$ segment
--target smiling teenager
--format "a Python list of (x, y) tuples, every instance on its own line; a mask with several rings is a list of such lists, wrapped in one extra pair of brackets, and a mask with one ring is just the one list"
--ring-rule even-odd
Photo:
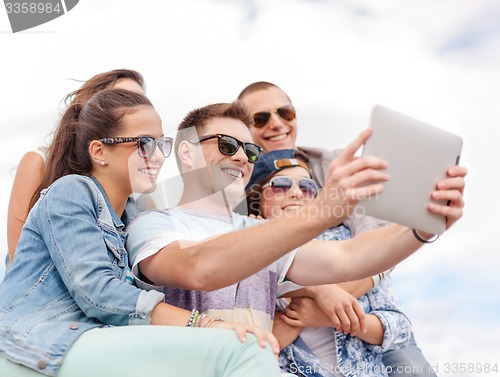
[(279, 372), (271, 347), (264, 348), (266, 341), (275, 342), (274, 336), (253, 326), (221, 321), (164, 303), (164, 295), (160, 292), (142, 290), (133, 285), (129, 267), (129, 257), (124, 245), (128, 235), (124, 230), (130, 219), (125, 205), (132, 192), (149, 192), (154, 189), (159, 170), (170, 153), (173, 140), (163, 135), (160, 117), (148, 99), (141, 94), (120, 89), (97, 92), (84, 106), (77, 104), (71, 105), (64, 115), (66, 131), (54, 153), (61, 164), (47, 164), (45, 175), (61, 177), (42, 192), (29, 214), (21, 234), (15, 258), (0, 287), (0, 376), (38, 376), (42, 374), (61, 377), (162, 375), (217, 376), (278, 376)]
[[(25, 154), (18, 165), (10, 196), (7, 222), (8, 254), (7, 268), (13, 259), (21, 231), (29, 211), (39, 196), (39, 192), (59, 177), (47, 177), (43, 182), (46, 164), (60, 164), (56, 161), (52, 162), (57, 151), (59, 140), (65, 132), (66, 119), (61, 119), (54, 135), (52, 146), (46, 146), (38, 148)], [(128, 69), (116, 69), (95, 75), (83, 83), (80, 88), (68, 94), (65, 98), (65, 103), (69, 106), (77, 104), (82, 106), (96, 93), (105, 89), (115, 88), (128, 90), (144, 94), (144, 79), (139, 72)]]

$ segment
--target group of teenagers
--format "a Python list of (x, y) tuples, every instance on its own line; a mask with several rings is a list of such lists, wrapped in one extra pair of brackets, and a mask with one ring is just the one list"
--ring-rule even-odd
[[(276, 85), (265, 81), (247, 85), (234, 102), (212, 104), (190, 111), (180, 124), (174, 139), (163, 135), (161, 118), (145, 94), (143, 77), (136, 71), (123, 69), (97, 74), (66, 97), (66, 105), (49, 146), (25, 155), (18, 166), (9, 203), (7, 272), (0, 286), (0, 376), (208, 376), (212, 377), (293, 376), (434, 376), (432, 369), (415, 342), (411, 326), (393, 289), (390, 276), (391, 269), (436, 236), (352, 212), (358, 201), (380, 194), (388, 177), (386, 161), (376, 157), (358, 157), (356, 151), (371, 137), (372, 129), (363, 130), (345, 149), (332, 150), (296, 146), (297, 114), (288, 95)], [(439, 182), (429, 201), (428, 211), (445, 217), (447, 229), (462, 217), (466, 167), (458, 166), (448, 169), (447, 178)], [(184, 184), (179, 202), (172, 208), (156, 208), (140, 211), (132, 195), (153, 193), (164, 159), (174, 155)]]

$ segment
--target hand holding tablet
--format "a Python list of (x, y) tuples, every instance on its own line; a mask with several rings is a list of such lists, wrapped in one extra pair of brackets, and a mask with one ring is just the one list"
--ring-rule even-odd
[(363, 147), (362, 155), (381, 157), (389, 163), (388, 173), (391, 177), (390, 181), (384, 183), (384, 191), (375, 197), (359, 202), (356, 212), (401, 224), (415, 229), (434, 234), (442, 234), (446, 228), (446, 217), (429, 212), (428, 205), (432, 202), (445, 205), (446, 201), (431, 199), (431, 195), (436, 189), (437, 183), (443, 179), (448, 178), (447, 170), (459, 163), (463, 142), (462, 137), (381, 106), (375, 106), (371, 115), (370, 126), (374, 130), (373, 134)]

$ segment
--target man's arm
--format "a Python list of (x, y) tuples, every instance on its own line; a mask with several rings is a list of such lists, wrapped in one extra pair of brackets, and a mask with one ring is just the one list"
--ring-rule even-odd
[[(415, 252), (423, 244), (413, 236), (412, 229), (399, 225), (384, 228), (365, 232), (350, 240), (340, 241), (321, 241), (313, 240), (300, 248), (287, 274), (287, 278), (301, 285), (314, 285), (335, 283), (360, 279), (388, 269)], [(468, 171), (464, 167), (456, 166), (448, 170), (448, 178), (440, 181), (431, 196), (435, 200), (441, 200), (449, 205), (432, 203), (428, 204), (428, 211), (446, 217), (446, 229), (450, 228), (463, 215), (463, 192), (465, 184), (464, 178)], [(421, 232), (421, 238), (430, 239), (432, 235)]]
[[(356, 152), (371, 135), (372, 130), (365, 130), (353, 141), (332, 164), (332, 173), (324, 189), (316, 200), (309, 206), (303, 207), (291, 215), (272, 220), (257, 226), (221, 235), (201, 242), (181, 241), (172, 242), (154, 254), (140, 262), (140, 273), (157, 285), (165, 285), (186, 289), (210, 291), (233, 284), (261, 270), (284, 255), (309, 241), (327, 229), (340, 223), (359, 200), (378, 194), (384, 189), (381, 181), (388, 180), (388, 176), (383, 170), (388, 166), (382, 159), (371, 157), (358, 158), (354, 156)], [(331, 209), (341, 209), (340, 213)]]

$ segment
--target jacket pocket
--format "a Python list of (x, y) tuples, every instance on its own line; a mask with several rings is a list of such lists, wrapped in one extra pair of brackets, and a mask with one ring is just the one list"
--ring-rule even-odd
[(122, 242), (119, 235), (109, 230), (101, 228), (103, 234), (103, 238), (105, 243), (108, 250), (114, 257), (114, 261), (119, 267), (123, 269), (126, 265), (126, 251)]

